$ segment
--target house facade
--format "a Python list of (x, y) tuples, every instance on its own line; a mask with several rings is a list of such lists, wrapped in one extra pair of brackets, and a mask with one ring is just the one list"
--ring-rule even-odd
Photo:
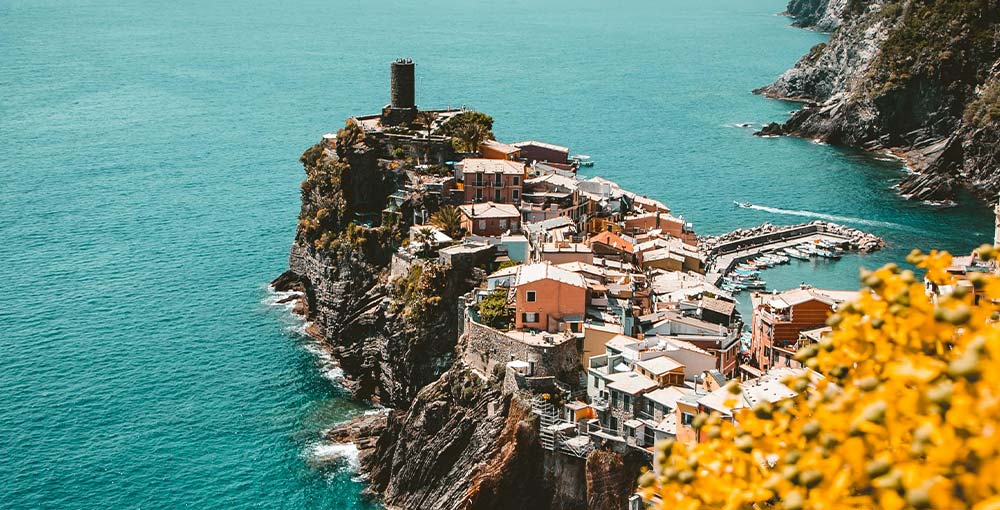
[(510, 204), (517, 204), (521, 203), (525, 172), (525, 167), (523, 163), (501, 159), (469, 158), (461, 162), (462, 167), (464, 198), (464, 204), (490, 202)]
[(490, 237), (498, 237), (506, 233), (517, 233), (521, 231), (520, 214), (516, 207), (512, 205), (487, 202), (486, 203), (470, 204), (458, 206), (463, 218), (462, 227), (472, 235)]
[(547, 263), (537, 263), (520, 266), (514, 282), (515, 329), (536, 329), (550, 332), (567, 331), (583, 334), (582, 327), (588, 300), (588, 291), (586, 282), (581, 275), (559, 268)]
[[(769, 369), (778, 355), (771, 347), (777, 347), (787, 349), (798, 341), (801, 332), (824, 326), (827, 319), (839, 304), (855, 296), (857, 292), (821, 290), (804, 285), (798, 288), (778, 293), (754, 293), (751, 297), (753, 311), (750, 354), (753, 367), (762, 373)], [(751, 371), (750, 375), (760, 375)]]

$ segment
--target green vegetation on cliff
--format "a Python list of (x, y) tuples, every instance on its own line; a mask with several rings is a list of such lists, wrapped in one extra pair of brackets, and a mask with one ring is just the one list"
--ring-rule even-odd
[[(380, 167), (376, 156), (378, 149), (355, 122), (349, 121), (337, 134), (336, 155), (324, 144), (318, 144), (306, 150), (300, 158), (307, 175), (301, 185), (302, 201), (298, 226), (298, 236), (318, 251), (334, 251), (349, 248), (361, 250), (369, 260), (384, 261), (402, 237), (396, 216), (380, 217), (380, 211), (385, 205), (388, 194), (395, 188), (394, 175)], [(368, 216), (376, 225), (359, 224), (358, 218)]]
[(506, 292), (499, 290), (495, 290), (483, 299), (478, 306), (478, 311), (482, 323), (493, 328), (505, 330), (510, 328), (510, 324), (512, 319), (512, 312), (508, 305)]
[(880, 13), (881, 18), (894, 26), (882, 45), (876, 68), (876, 78), (882, 93), (894, 90), (913, 78), (923, 78), (940, 82), (944, 85), (955, 83), (974, 86), (984, 81), (998, 54), (998, 46), (996, 42), (997, 24), (1000, 19), (1000, 7), (995, 0), (898, 0), (885, 3)]
[(433, 263), (413, 264), (406, 275), (396, 279), (393, 283), (392, 295), (393, 300), (389, 310), (393, 313), (401, 313), (407, 321), (419, 322), (424, 319), (433, 319), (443, 312), (442, 307), (442, 298), (449, 284), (447, 267)]

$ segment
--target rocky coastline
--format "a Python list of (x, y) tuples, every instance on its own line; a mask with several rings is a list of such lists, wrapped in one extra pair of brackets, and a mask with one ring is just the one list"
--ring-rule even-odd
[(829, 41), (816, 46), (773, 83), (753, 92), (773, 98), (807, 102), (804, 107), (779, 126), (771, 125), (760, 134), (797, 136), (869, 151), (888, 152), (904, 160), (911, 171), (897, 187), (902, 195), (916, 200), (941, 201), (953, 199), (961, 187), (991, 202), (1000, 190), (1000, 172), (995, 171), (1000, 157), (1000, 45), (996, 44), (1000, 7), (995, 2), (921, 2), (910, 0), (790, 0), (787, 13), (799, 27), (832, 32)]

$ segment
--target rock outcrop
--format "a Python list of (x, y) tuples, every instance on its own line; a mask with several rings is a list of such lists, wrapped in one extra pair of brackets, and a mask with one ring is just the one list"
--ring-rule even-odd
[(841, 23), (841, 14), (847, 4), (847, 0), (790, 0), (787, 9), (786, 14), (794, 18), (794, 25), (804, 28), (808, 28), (826, 32), (831, 31), (839, 27)]
[(1000, 3), (995, 0), (792, 0), (788, 9), (798, 25), (822, 30), (835, 29), (828, 42), (816, 46), (793, 67), (772, 84), (754, 91), (772, 97), (805, 101), (809, 103), (782, 126), (785, 133), (873, 151), (889, 151), (905, 159), (913, 171), (898, 187), (905, 196), (921, 200), (947, 200), (962, 186), (983, 197), (993, 197), (1000, 189), (1000, 174), (995, 163), (1000, 155), (1000, 31)]
[(289, 270), (271, 284), (277, 290), (298, 290), (304, 293), (310, 334), (327, 343), (345, 373), (345, 385), (355, 398), (395, 408), (407, 408), (419, 390), (445, 372), (451, 366), (457, 339), (458, 299), (477, 282), (442, 265), (429, 262), (412, 268), (404, 278), (390, 279), (389, 266), (394, 247), (402, 239), (402, 226), (380, 217), (389, 196), (397, 188), (403, 176), (379, 161), (380, 147), (350, 125), (342, 131), (335, 150), (320, 144), (307, 150), (302, 159), (308, 175), (302, 186), (302, 205), (298, 229), (289, 260)]

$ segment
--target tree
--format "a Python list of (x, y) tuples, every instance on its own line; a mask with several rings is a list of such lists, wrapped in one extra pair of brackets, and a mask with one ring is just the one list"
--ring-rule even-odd
[[(656, 471), (644, 474), (640, 480), (642, 494), (662, 509), (915, 509), (955, 509), (994, 510), (1000, 508), (1000, 304), (1000, 276), (970, 273), (971, 288), (955, 285), (951, 293), (932, 298), (912, 272), (890, 265), (862, 275), (863, 291), (858, 299), (841, 307), (827, 322), (834, 327), (830, 337), (802, 349), (796, 357), (822, 377), (796, 376), (784, 382), (799, 395), (775, 404), (762, 403), (735, 412), (735, 423), (716, 414), (696, 416), (694, 424), (705, 441), (697, 445), (666, 442), (657, 445)], [(956, 283), (947, 270), (952, 256), (935, 252), (928, 255), (915, 251), (907, 260), (925, 270), (927, 280), (942, 286)], [(993, 246), (980, 248), (981, 258), (994, 259)]]
[(430, 220), (430, 224), (438, 228), (448, 236), (456, 240), (461, 239), (466, 233), (464, 228), (462, 227), (463, 219), (462, 215), (458, 208), (453, 206), (444, 206), (431, 216)]
[(476, 152), (480, 142), (495, 138), (492, 132), (493, 120), (489, 115), (480, 112), (466, 111), (454, 116), (444, 123), (438, 131), (442, 134), (452, 137), (452, 142), (456, 151), (463, 152)]
[(435, 247), (436, 243), (433, 229), (425, 227), (418, 230), (414, 237), (414, 240), (422, 244), (421, 253), (425, 254), (429, 253)]
[(483, 298), (479, 304), (479, 313), (482, 323), (493, 328), (500, 329), (509, 329), (512, 317), (512, 313), (507, 302), (507, 293), (503, 290), (495, 290)]
[(426, 132), (426, 136), (430, 136), (432, 134), (432, 130), (433, 124), (437, 118), (437, 114), (429, 111), (420, 111), (416, 114), (415, 123), (425, 128)]

